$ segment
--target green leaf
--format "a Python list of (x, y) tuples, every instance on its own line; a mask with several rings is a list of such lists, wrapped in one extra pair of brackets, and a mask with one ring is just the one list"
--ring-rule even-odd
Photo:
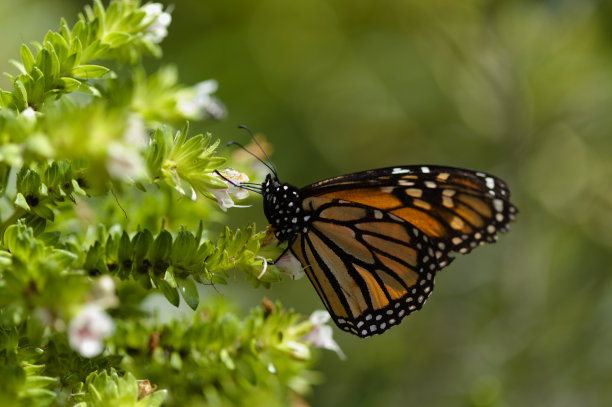
[(151, 247), (151, 252), (149, 253), (149, 257), (154, 267), (163, 266), (161, 265), (166, 264), (163, 270), (164, 272), (170, 259), (170, 255), (172, 251), (172, 237), (170, 233), (166, 230), (162, 230), (157, 237)]
[(92, 86), (84, 82), (82, 82), (79, 91), (90, 94), (96, 97), (101, 97), (101, 94), (99, 90), (94, 86)]
[(166, 271), (163, 278), (171, 287), (175, 288), (177, 287), (177, 283), (171, 266)]
[(61, 62), (65, 60), (68, 54), (69, 50), (69, 44), (61, 34), (53, 32), (53, 36), (51, 41), (57, 55), (59, 62)]
[(13, 93), (6, 91), (0, 89), (0, 107), (7, 108), (11, 106), (14, 102), (14, 97)]
[(48, 81), (53, 82), (59, 79), (60, 73), (60, 65), (59, 58), (54, 46), (49, 42), (45, 42), (45, 46), (48, 51), (51, 65)]
[(72, 39), (72, 36), (68, 25), (65, 19), (61, 17), (60, 22), (60, 32), (61, 34), (68, 43), (70, 43)]
[(17, 108), (21, 111), (25, 110), (28, 106), (28, 98), (26, 89), (20, 79), (14, 81), (14, 101), (17, 106)]
[(137, 233), (132, 240), (134, 261), (137, 262), (141, 262), (145, 257), (150, 248), (153, 243), (153, 237), (151, 233), (147, 228), (145, 230)]
[(37, 56), (37, 64), (40, 68), (42, 72), (45, 77), (52, 78), (54, 74), (53, 65), (53, 57), (48, 49), (44, 48), (40, 50)]
[(35, 66), (31, 71), (31, 75), (33, 82), (33, 88), (31, 92), (30, 99), (34, 103), (36, 103), (43, 100), (46, 88), (47, 80), (42, 72), (39, 68)]
[(192, 233), (185, 231), (180, 231), (173, 245), (172, 250), (172, 263), (176, 265), (180, 264), (183, 265), (187, 265), (195, 252), (198, 246), (194, 236)]
[(62, 89), (65, 92), (71, 92), (76, 91), (80, 88), (81, 84), (82, 83), (78, 80), (72, 78), (66, 77), (62, 77), (59, 81), (58, 87)]
[(61, 71), (62, 73), (69, 72), (78, 65), (78, 56), (76, 53), (72, 53), (74, 54), (71, 54), (64, 60), (62, 64)]
[(60, 232), (46, 232), (37, 237), (39, 238), (38, 239), (48, 246), (53, 246), (57, 244), (61, 235)]
[(209, 159), (207, 164), (206, 165), (205, 170), (209, 170), (208, 171), (216, 169), (222, 165), (226, 162), (226, 158), (222, 157), (213, 157)]
[(57, 379), (52, 377), (44, 376), (32, 375), (34, 376), (27, 376), (26, 379), (27, 386), (41, 388), (47, 387), (53, 384), (57, 381)]
[(27, 202), (25, 198), (22, 193), (18, 193), (15, 201), (15, 205), (24, 209), (27, 211), (30, 211), (30, 207)]
[(73, 265), (78, 258), (76, 254), (65, 250), (55, 249), (49, 259), (58, 263), (62, 269), (68, 268)]
[(127, 233), (124, 230), (119, 241), (118, 254), (118, 259), (121, 264), (131, 259), (131, 254), (132, 246), (130, 242), (130, 239)]
[(9, 63), (18, 69), (21, 74), (26, 74), (27, 72), (24, 65), (20, 62), (10, 58)]
[(71, 33), (73, 40), (71, 46), (74, 46), (75, 41), (80, 41), (86, 39), (87, 27), (84, 20), (79, 20), (74, 26)]
[(31, 400), (29, 405), (45, 406), (51, 404), (56, 397), (57, 397), (57, 393), (47, 389), (35, 388), (29, 388), (24, 391), (24, 395), (26, 399), (34, 399), (37, 401)]
[(167, 299), (170, 303), (176, 307), (178, 307), (180, 303), (180, 299), (177, 287), (172, 287), (165, 281), (161, 279), (156, 279), (155, 281), (162, 293)]
[(180, 293), (185, 301), (194, 311), (197, 309), (199, 302), (199, 294), (196, 286), (193, 280), (188, 277), (182, 278), (177, 277), (176, 279)]
[(21, 56), (25, 70), (29, 73), (31, 71), (35, 63), (34, 57), (32, 53), (27, 45), (23, 44), (20, 51), (21, 52)]
[(116, 48), (130, 41), (132, 37), (130, 34), (123, 32), (114, 32), (105, 36), (104, 40), (109, 43), (114, 48)]
[(32, 208), (32, 212), (41, 217), (52, 222), (54, 221), (54, 213), (52, 209), (45, 205), (40, 205), (40, 204)]
[(81, 65), (72, 69), (71, 74), (72, 77), (82, 79), (90, 79), (99, 78), (103, 76), (111, 70), (103, 66), (97, 65)]
[(66, 62), (66, 67), (70, 69), (74, 68), (75, 67), (80, 64), (81, 57), (82, 53), (82, 44), (80, 39), (78, 38), (74, 38), (70, 46), (69, 55), (69, 60), (74, 54), (75, 58), (74, 62), (71, 61), (72, 66), (70, 66)]

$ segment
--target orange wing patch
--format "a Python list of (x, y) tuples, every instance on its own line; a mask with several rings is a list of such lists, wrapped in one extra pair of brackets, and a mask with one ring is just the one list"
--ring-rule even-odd
[(492, 212), (490, 207), (487, 202), (480, 198), (465, 194), (461, 194), (456, 198), (470, 206), (480, 214), (488, 218), (492, 216)]
[(427, 212), (410, 207), (405, 207), (390, 212), (415, 226), (423, 232), (432, 237), (442, 237), (447, 233), (444, 225), (435, 218), (427, 213)]
[(386, 236), (395, 240), (400, 241), (408, 245), (411, 240), (406, 228), (397, 223), (391, 222), (373, 221), (356, 223), (356, 228), (360, 230), (374, 233)]
[(366, 263), (370, 264), (374, 264), (374, 258), (370, 250), (357, 240), (355, 233), (352, 229), (346, 226), (317, 221), (313, 223), (313, 226), (336, 244), (341, 250), (354, 257)]
[(314, 233), (310, 232), (308, 236), (315, 250), (328, 270), (332, 271), (334, 278), (342, 291), (342, 293), (348, 302), (350, 309), (350, 314), (354, 316), (360, 315), (368, 307), (364, 296), (357, 283), (349, 274), (347, 268), (338, 255)]
[(384, 210), (399, 207), (403, 205), (401, 200), (387, 191), (383, 188), (369, 188), (349, 189), (327, 193), (319, 196), (325, 198), (325, 197), (353, 202)]
[(370, 297), (371, 302), (376, 309), (382, 308), (388, 305), (390, 301), (383, 289), (378, 282), (372, 273), (362, 267), (357, 265), (352, 265), (358, 273), (365, 282), (367, 286), (367, 291)]

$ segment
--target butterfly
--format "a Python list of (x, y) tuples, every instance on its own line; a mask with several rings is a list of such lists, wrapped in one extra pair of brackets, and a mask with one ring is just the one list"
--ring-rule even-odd
[(459, 168), (429, 165), (391, 167), (352, 173), (321, 181), (300, 189), (280, 181), (273, 167), (262, 184), (252, 189), (262, 194), (264, 213), (278, 242), (288, 242), (287, 250), (300, 261), (307, 276), (338, 327), (361, 337), (379, 334), (400, 323), (403, 318), (422, 307), (433, 290), (436, 273), (453, 261), (453, 253), (467, 253), (479, 245), (497, 241), (499, 232), (505, 232), (517, 213), (516, 207), (509, 201), (510, 191), (505, 182), (490, 174)]

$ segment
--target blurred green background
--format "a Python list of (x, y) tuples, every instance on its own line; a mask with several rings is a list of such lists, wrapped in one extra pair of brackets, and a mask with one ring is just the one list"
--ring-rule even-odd
[[(230, 111), (225, 121), (193, 127), (198, 131), (210, 131), (220, 139), (248, 142), (247, 134), (236, 129), (239, 123), (265, 135), (275, 148), (273, 157), (282, 180), (301, 186), (324, 178), (358, 170), (401, 164), (444, 164), (489, 171), (508, 181), (521, 214), (501, 241), (458, 259), (438, 276), (436, 289), (426, 307), (383, 335), (364, 340), (335, 330), (335, 337), (349, 359), (341, 362), (332, 352), (321, 352), (322, 381), (306, 402), (314, 406), (600, 406), (612, 404), (612, 44), (612, 5), (603, 1), (537, 1), (297, 0), (209, 1), (174, 1), (173, 20), (164, 48), (164, 62), (176, 63), (184, 83), (191, 84), (213, 77), (221, 84), (218, 94)], [(62, 15), (71, 25), (85, 1), (0, 0), (0, 71), (15, 72), (5, 61), (18, 57), (21, 42), (41, 39), (48, 28), (56, 28)], [(280, 282), (270, 290), (254, 289), (241, 281), (221, 289), (222, 295), (248, 308), (258, 304), (264, 294), (306, 314), (323, 307), (307, 279)], [(266, 224), (258, 197), (253, 197), (251, 209), (229, 211), (229, 220), (236, 227), (254, 221), (263, 228)], [(150, 72), (160, 61), (149, 61)]]

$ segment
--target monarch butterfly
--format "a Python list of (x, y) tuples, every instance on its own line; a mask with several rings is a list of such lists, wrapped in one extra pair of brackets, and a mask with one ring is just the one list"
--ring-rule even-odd
[(277, 240), (288, 243), (288, 249), (300, 262), (307, 276), (338, 327), (361, 337), (383, 333), (411, 313), (420, 309), (433, 290), (435, 274), (453, 261), (452, 252), (467, 253), (477, 246), (498, 240), (497, 232), (506, 232), (509, 222), (515, 218), (518, 209), (509, 202), (510, 192), (505, 182), (493, 175), (460, 168), (430, 165), (400, 166), (363, 171), (327, 179), (299, 189), (289, 184), (280, 182), (274, 168), (264, 163), (272, 171), (261, 184), (251, 184), (250, 188), (263, 196), (263, 209)]

